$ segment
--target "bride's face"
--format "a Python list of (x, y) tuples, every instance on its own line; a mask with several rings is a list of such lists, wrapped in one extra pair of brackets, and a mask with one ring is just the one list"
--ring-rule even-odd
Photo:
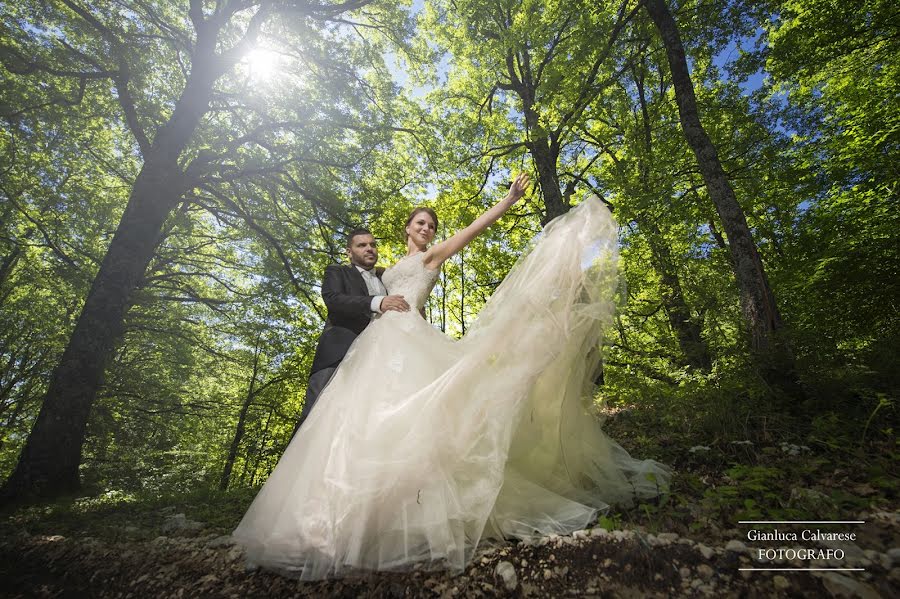
[(423, 247), (432, 241), (435, 235), (435, 223), (431, 216), (426, 212), (419, 212), (413, 218), (406, 228), (406, 232), (409, 238), (419, 247)]

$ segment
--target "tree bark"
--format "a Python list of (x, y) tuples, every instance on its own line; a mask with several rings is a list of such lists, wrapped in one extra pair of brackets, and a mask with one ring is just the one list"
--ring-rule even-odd
[(533, 160), (536, 167), (540, 184), (545, 207), (545, 213), (540, 224), (545, 225), (558, 216), (567, 213), (570, 207), (563, 197), (560, 188), (557, 167), (558, 151), (554, 152), (553, 145), (547, 137), (540, 137), (529, 142), (527, 146), (531, 151)]
[(648, 238), (654, 267), (660, 276), (663, 287), (662, 302), (671, 327), (676, 336), (680, 348), (685, 357), (687, 366), (707, 372), (711, 371), (712, 361), (707, 346), (702, 337), (701, 328), (692, 318), (691, 312), (684, 298), (681, 282), (671, 256), (671, 252), (662, 239), (662, 233), (656, 225), (649, 225)]
[[(517, 62), (511, 52), (507, 57), (507, 75), (511, 83), (500, 86), (515, 92), (522, 102), (527, 134), (526, 147), (531, 153), (537, 172), (545, 207), (545, 212), (540, 224), (545, 225), (555, 218), (567, 212), (570, 208), (561, 192), (557, 167), (559, 152), (558, 142), (540, 125), (538, 112), (534, 109), (536, 98), (536, 86), (530, 66), (530, 56), (526, 50)], [(516, 64), (520, 65), (517, 72)]]
[(80, 485), (78, 472), (87, 422), (107, 364), (123, 332), (124, 318), (132, 299), (157, 248), (166, 218), (179, 202), (188, 185), (178, 160), (200, 120), (207, 110), (213, 85), (218, 76), (211, 63), (215, 38), (208, 35), (198, 40), (197, 47), (207, 55), (197, 57), (190, 77), (169, 121), (160, 128), (152, 145), (145, 149), (144, 163), (135, 181), (124, 213), (89, 291), (83, 308), (61, 359), (53, 373), (41, 408), (14, 470), (0, 490), (0, 503), (38, 498), (51, 498), (76, 491)]
[(768, 382), (791, 392), (800, 392), (795, 372), (793, 355), (780, 333), (784, 327), (761, 260), (745, 217), (719, 159), (716, 148), (705, 131), (699, 117), (694, 89), (677, 25), (664, 0), (645, 0), (646, 10), (659, 32), (665, 47), (674, 85), (679, 114), (685, 136), (696, 157), (710, 197), (714, 204), (727, 234), (744, 317), (750, 334), (750, 345), (761, 367), (761, 373)]
[(538, 115), (533, 106), (534, 90), (525, 88), (520, 93), (524, 108), (525, 118), (529, 133), (534, 137), (526, 142), (526, 147), (530, 150), (537, 172), (545, 207), (545, 213), (540, 223), (544, 226), (556, 217), (566, 213), (570, 208), (561, 192), (557, 167), (559, 149), (554, 142), (540, 125)]
[[(662, 299), (664, 308), (683, 355), (687, 366), (708, 372), (711, 368), (712, 362), (707, 346), (701, 335), (701, 328), (691, 317), (691, 311), (685, 300), (677, 268), (658, 224), (652, 219), (641, 215), (636, 217), (638, 224), (646, 233), (654, 269), (659, 273), (663, 288)], [(641, 195), (648, 197), (654, 194), (655, 183), (651, 178), (651, 165), (655, 164), (653, 140), (648, 104), (645, 93), (643, 69), (634, 77), (638, 94), (645, 154), (639, 158), (638, 166), (640, 177)]]
[(122, 333), (124, 317), (131, 299), (158, 244), (158, 238), (167, 214), (175, 204), (172, 169), (179, 169), (174, 160), (163, 162), (146, 162), (137, 178), (127, 207), (88, 294), (83, 308), (60, 362), (54, 370), (42, 406), (13, 473), (0, 492), (3, 501), (30, 496), (51, 497), (75, 491), (79, 486), (78, 468), (89, 414), (109, 358)]

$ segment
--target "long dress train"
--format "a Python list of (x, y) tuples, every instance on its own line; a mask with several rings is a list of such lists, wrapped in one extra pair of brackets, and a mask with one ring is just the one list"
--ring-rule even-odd
[(334, 577), (355, 569), (379, 570), (405, 567), (420, 562), (462, 571), (483, 537), (527, 537), (582, 529), (607, 505), (659, 494), (668, 485), (669, 469), (653, 460), (636, 460), (605, 434), (590, 410), (602, 330), (612, 315), (617, 263), (616, 225), (603, 203), (593, 197), (549, 223), (493, 294), (464, 338), (453, 341), (418, 315), (438, 276), (424, 267), (419, 254), (402, 259), (382, 276), (389, 293), (403, 295), (414, 309), (406, 313), (386, 312), (359, 336), (233, 535), (251, 562), (307, 579)]

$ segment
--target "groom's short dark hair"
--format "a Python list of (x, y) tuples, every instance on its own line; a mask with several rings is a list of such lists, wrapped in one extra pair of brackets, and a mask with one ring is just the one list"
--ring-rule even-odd
[(361, 227), (351, 230), (347, 236), (346, 245), (348, 249), (352, 246), (353, 240), (356, 236), (363, 235), (373, 235), (368, 229)]

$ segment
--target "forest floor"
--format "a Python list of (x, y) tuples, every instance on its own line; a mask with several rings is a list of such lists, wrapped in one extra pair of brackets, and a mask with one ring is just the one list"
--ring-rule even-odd
[[(246, 566), (241, 552), (227, 538), (252, 499), (256, 489), (186, 491), (181, 493), (111, 492), (7, 512), (0, 527), (0, 595), (12, 597), (291, 597), (498, 597), (502, 596), (549, 597), (705, 597), (900, 597), (900, 511), (898, 507), (897, 446), (891, 430), (868, 432), (869, 440), (857, 442), (841, 436), (847, 421), (820, 424), (798, 437), (774, 426), (748, 440), (720, 437), (698, 430), (664, 434), (652, 428), (647, 413), (625, 411), (615, 416), (606, 426), (635, 456), (653, 456), (676, 470), (671, 493), (661, 501), (605, 514), (591, 529), (538, 541), (485, 547), (462, 574), (423, 570), (372, 574), (324, 582), (301, 582)], [(747, 535), (751, 529), (795, 532), (820, 530), (854, 534), (853, 541), (757, 541)], [(760, 557), (759, 551), (782, 548), (832, 550), (830, 559), (818, 553), (814, 559)], [(861, 521), (865, 524), (751, 525), (739, 520)], [(850, 570), (747, 570), (743, 568), (854, 568)]]

